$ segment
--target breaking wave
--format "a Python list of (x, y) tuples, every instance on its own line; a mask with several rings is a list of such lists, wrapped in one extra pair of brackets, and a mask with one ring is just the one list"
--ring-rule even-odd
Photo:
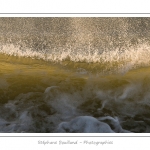
[(0, 18), (0, 73), (0, 132), (23, 132), (32, 133), (30, 132), (54, 133), (58, 132), (65, 133), (94, 133), (98, 132), (105, 133), (124, 133), (137, 132), (150, 133), (150, 85), (150, 45), (149, 41), (150, 29), (150, 18)]

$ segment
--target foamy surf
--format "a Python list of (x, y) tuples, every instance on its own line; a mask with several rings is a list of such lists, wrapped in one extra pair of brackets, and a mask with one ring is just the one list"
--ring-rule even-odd
[[(40, 59), (49, 62), (57, 63), (63, 65), (74, 68), (74, 66), (78, 66), (75, 68), (80, 69), (80, 66), (83, 66), (90, 71), (95, 69), (97, 73), (98, 72), (105, 72), (111, 70), (112, 72), (125, 73), (129, 71), (130, 70), (135, 69), (141, 67), (146, 67), (150, 65), (149, 56), (150, 58), (150, 53), (149, 51), (150, 47), (146, 44), (137, 45), (137, 47), (129, 47), (124, 50), (117, 49), (108, 51), (103, 51), (96, 49), (96, 50), (91, 48), (91, 49), (85, 51), (81, 49), (81, 50), (71, 48), (69, 49), (62, 49), (55, 51), (55, 49), (51, 49), (47, 50), (46, 54), (42, 51), (37, 51), (28, 48), (21, 50), (21, 48), (12, 44), (8, 45), (3, 45), (0, 51), (2, 53), (0, 54), (5, 54), (10, 56), (25, 57), (35, 59)], [(79, 64), (84, 62), (84, 65)], [(88, 67), (90, 63), (91, 67)]]
[(150, 31), (149, 27), (150, 23), (149, 18), (0, 18), (1, 22), (0, 43), (0, 132), (7, 133), (47, 133), (54, 133), (58, 132), (65, 133), (124, 133), (137, 132), (146, 133), (150, 132), (150, 115), (149, 111), (150, 107), (150, 85), (149, 87), (150, 79), (150, 60), (149, 62), (150, 52), (149, 35)]

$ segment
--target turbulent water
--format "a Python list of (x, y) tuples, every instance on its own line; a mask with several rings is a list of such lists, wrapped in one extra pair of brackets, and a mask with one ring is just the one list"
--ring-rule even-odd
[(36, 133), (43, 132), (54, 133), (58, 132), (69, 133), (122, 133), (131, 132), (146, 133), (150, 133), (150, 53), (150, 18), (0, 18), (0, 132), (19, 132)]

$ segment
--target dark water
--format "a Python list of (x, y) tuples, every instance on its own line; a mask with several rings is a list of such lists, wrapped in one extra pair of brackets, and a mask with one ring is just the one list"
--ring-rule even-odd
[(86, 133), (91, 132), (95, 133), (100, 132), (107, 132), (111, 133), (116, 132), (127, 132), (150, 133), (150, 111), (149, 113), (150, 105), (150, 50), (150, 18), (0, 18), (0, 132), (21, 132), (34, 133), (39, 132), (46, 133), (44, 132), (53, 133), (57, 132)]

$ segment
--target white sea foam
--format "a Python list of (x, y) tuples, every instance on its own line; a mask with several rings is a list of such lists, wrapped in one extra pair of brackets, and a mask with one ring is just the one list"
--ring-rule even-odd
[(69, 122), (64, 122), (60, 123), (57, 129), (57, 132), (66, 133), (66, 132), (73, 133), (114, 133), (113, 129), (112, 131), (108, 124), (98, 121), (96, 118), (89, 116), (80, 116), (73, 119)]
[(99, 121), (103, 121), (108, 120), (110, 125), (112, 126), (114, 132), (119, 133), (129, 133), (131, 132), (123, 129), (122, 128), (120, 124), (119, 119), (116, 117), (114, 118), (110, 116), (105, 116), (107, 117), (102, 117), (98, 118)]
[(142, 44), (135, 47), (129, 47), (123, 50), (122, 51), (116, 48), (117, 49), (112, 49), (108, 51), (103, 51), (96, 49), (85, 50), (81, 50), (74, 48), (69, 48), (63, 49), (65, 48), (60, 48), (56, 51), (55, 49), (48, 49), (46, 53), (42, 52), (45, 50), (38, 51), (28, 48), (20, 49), (20, 47), (19, 46), (15, 46), (12, 44), (8, 45), (3, 45), (0, 51), (0, 53), (17, 56), (22, 57), (29, 57), (38, 59), (42, 59), (46, 61), (57, 62), (59, 62), (70, 59), (68, 60), (75, 62), (80, 62), (95, 63), (106, 64), (106, 66), (109, 62), (110, 68), (114, 66), (112, 65), (116, 62), (118, 71), (123, 73), (126, 72), (131, 69), (135, 68), (139, 66), (148, 66), (150, 63), (149, 56), (150, 58), (150, 50), (149, 52), (150, 47), (146, 44)]
[[(57, 86), (51, 86), (45, 89), (45, 92), (41, 93), (35, 92), (30, 92), (25, 94), (21, 94), (17, 96), (14, 100), (10, 101), (3, 106), (0, 113), (4, 114), (0, 121), (0, 132), (46, 132), (47, 130), (53, 133), (58, 125), (57, 132), (66, 132), (91, 133), (95, 133), (99, 132), (104, 133), (115, 133), (113, 132), (121, 133), (131, 132), (123, 129), (121, 125), (120, 120), (116, 117), (106, 116), (104, 109), (109, 110), (113, 112), (117, 112), (121, 117), (125, 115), (126, 116), (133, 117), (137, 114), (142, 113), (146, 111), (144, 105), (149, 101), (146, 101), (149, 96), (148, 93), (145, 97), (144, 103), (136, 101), (136, 97), (138, 96), (138, 89), (133, 95), (129, 93), (126, 96), (126, 90), (123, 88), (127, 89), (131, 87), (134, 88), (134, 85), (129, 84), (122, 88), (114, 91), (112, 90), (111, 92), (103, 90), (100, 91), (96, 86), (92, 85), (94, 89), (89, 92), (90, 87), (86, 87), (83, 91), (76, 91), (72, 93), (63, 91)], [(102, 112), (104, 116), (97, 119), (93, 117), (84, 115), (91, 115), (97, 112)], [(116, 94), (118, 91), (124, 94), (121, 94), (122, 99)], [(83, 112), (89, 107), (93, 111), (87, 112)], [(88, 107), (87, 105), (81, 108), (80, 106), (87, 102), (88, 102)], [(128, 103), (128, 96), (134, 100)], [(95, 97), (97, 100), (94, 105)], [(90, 102), (87, 101), (91, 98)], [(139, 123), (135, 124), (138, 126)], [(39, 94), (41, 95), (39, 98)], [(98, 114), (101, 116), (102, 114)], [(136, 105), (139, 104), (139, 106)]]

